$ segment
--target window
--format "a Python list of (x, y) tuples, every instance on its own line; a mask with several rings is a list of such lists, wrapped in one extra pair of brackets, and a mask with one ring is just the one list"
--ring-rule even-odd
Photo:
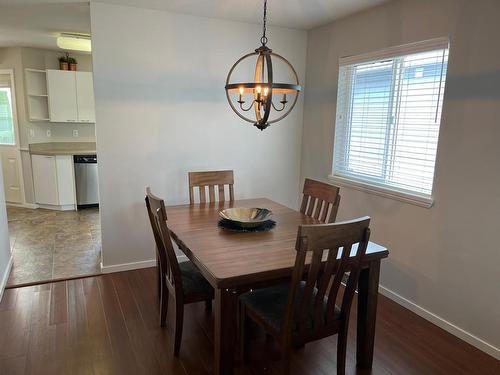
[(333, 178), (341, 182), (427, 205), (431, 205), (435, 164), (448, 59), (448, 39), (437, 39), (420, 43), (389, 49), (378, 53), (341, 59), (340, 64), (333, 164)]
[(0, 144), (5, 145), (15, 145), (14, 123), (11, 90), (11, 78), (9, 74), (0, 74)]

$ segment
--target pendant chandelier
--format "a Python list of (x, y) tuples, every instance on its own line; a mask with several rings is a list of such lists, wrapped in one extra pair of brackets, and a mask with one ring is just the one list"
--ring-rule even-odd
[[(266, 45), (268, 41), (266, 34), (267, 0), (264, 3), (263, 26), (263, 33), (260, 41), (262, 45), (253, 52), (241, 57), (231, 68), (228, 74), (225, 87), (227, 99), (234, 112), (242, 119), (254, 124), (258, 129), (263, 130), (273, 123), (280, 121), (288, 115), (295, 105), (301, 88), (296, 71), (290, 63), (283, 57), (274, 53)], [(248, 65), (248, 61), (252, 62), (250, 69), (245, 70), (245, 65)], [(236, 75), (235, 83), (230, 79)], [(277, 66), (282, 68), (279, 72), (276, 68)], [(250, 79), (246, 78), (250, 75), (254, 76)], [(285, 82), (279, 82), (280, 77)]]

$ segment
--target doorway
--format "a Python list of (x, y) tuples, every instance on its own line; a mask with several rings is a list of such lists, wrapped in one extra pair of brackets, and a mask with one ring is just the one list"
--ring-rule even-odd
[(5, 194), (5, 199), (7, 203), (16, 204), (24, 204), (24, 194), (19, 141), (19, 135), (15, 97), (16, 99), (14, 80), (14, 73), (12, 69), (0, 69), (0, 154), (3, 172), (3, 179)]
[[(89, 3), (79, 2), (66, 5), (28, 2), (24, 4), (0, 4), (0, 22), (6, 37), (0, 39), (0, 165), (3, 170), (5, 198), (13, 265), (7, 283), (7, 288), (94, 275), (101, 273), (101, 237), (97, 174), (91, 174), (98, 162), (95, 135), (95, 106), (93, 92), (90, 17)], [(94, 165), (77, 169), (80, 160), (94, 159)]]

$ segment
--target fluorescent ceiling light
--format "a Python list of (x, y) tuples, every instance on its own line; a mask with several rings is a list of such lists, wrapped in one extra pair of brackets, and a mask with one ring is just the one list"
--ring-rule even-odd
[(91, 52), (91, 44), (90, 35), (80, 34), (76, 34), (62, 33), (57, 39), (57, 46), (62, 49), (67, 50), (72, 50), (86, 52)]

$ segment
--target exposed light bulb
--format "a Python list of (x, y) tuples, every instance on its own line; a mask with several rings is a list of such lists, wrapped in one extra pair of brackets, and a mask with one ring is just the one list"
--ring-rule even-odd
[(256, 91), (259, 95), (260, 94), (262, 89), (261, 86), (256, 86)]
[(239, 89), (240, 96), (241, 95), (245, 94), (244, 93), (244, 87), (240, 86)]

